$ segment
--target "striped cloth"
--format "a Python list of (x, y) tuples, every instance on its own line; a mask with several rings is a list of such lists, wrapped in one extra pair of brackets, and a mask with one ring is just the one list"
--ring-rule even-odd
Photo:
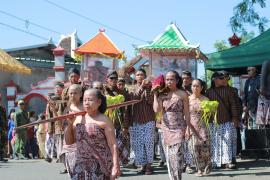
[[(232, 88), (230, 87), (217, 87), (215, 88), (211, 88), (207, 90), (206, 95), (211, 101), (217, 101), (219, 102), (217, 114), (217, 120), (219, 124), (223, 124), (224, 123), (234, 121), (232, 122), (237, 122), (239, 119), (239, 112), (238, 114), (239, 109), (237, 101), (238, 101)], [(222, 97), (223, 101), (221, 99)]]
[[(135, 85), (129, 89), (130, 100), (142, 100), (142, 101), (132, 106), (131, 109), (130, 115), (131, 115), (130, 119), (135, 123), (141, 124), (145, 124), (155, 119), (155, 114), (153, 110), (153, 93), (151, 93), (151, 89), (150, 87), (146, 88), (140, 88), (139, 85)], [(129, 123), (132, 124), (132, 122)]]

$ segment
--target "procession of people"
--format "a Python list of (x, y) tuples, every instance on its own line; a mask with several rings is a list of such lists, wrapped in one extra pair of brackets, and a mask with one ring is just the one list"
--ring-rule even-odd
[[(89, 179), (115, 179), (125, 173), (120, 170), (124, 168), (138, 168), (138, 175), (151, 175), (155, 170), (152, 164), (156, 155), (155, 140), (156, 134), (159, 138), (159, 144), (160, 166), (167, 165), (169, 178), (173, 180), (182, 180), (182, 173), (195, 173), (196, 177), (208, 176), (213, 168), (236, 169), (237, 165), (236, 158), (239, 152), (237, 149), (239, 145), (245, 144), (245, 139), (239, 137), (238, 129), (252, 128), (250, 129), (263, 128), (270, 125), (258, 123), (262, 113), (257, 101), (263, 101), (268, 108), (268, 113), (264, 119), (269, 119), (269, 70), (264, 70), (261, 78), (256, 67), (248, 67), (249, 78), (246, 82), (244, 90), (244, 99), (239, 98), (237, 89), (228, 86), (229, 75), (223, 71), (214, 72), (211, 78), (211, 86), (207, 89), (206, 84), (203, 80), (193, 78), (191, 72), (185, 70), (180, 74), (176, 71), (170, 70), (163, 76), (165, 84), (159, 84), (160, 89), (154, 88), (144, 69), (138, 69), (135, 73), (134, 83), (126, 86), (125, 79), (121, 78), (115, 70), (109, 70), (104, 84), (95, 80), (92, 85), (86, 86), (80, 79), (80, 71), (75, 68), (69, 69), (69, 83), (59, 82), (55, 83), (55, 92), (48, 96), (48, 103), (44, 113), (38, 116), (38, 122), (49, 118), (53, 118), (72, 113), (85, 111), (85, 115), (70, 116), (64, 120), (38, 124), (33, 128), (34, 140), (32, 145), (28, 145), (28, 130), (33, 127), (23, 128), (17, 128), (31, 122), (31, 118), (27, 112), (24, 100), (18, 101), (18, 109), (11, 111), (7, 119), (5, 109), (0, 106), (0, 161), (7, 162), (6, 157), (15, 159), (42, 158), (50, 163), (54, 160), (64, 165), (60, 173), (68, 173), (71, 179), (78, 180)], [(115, 111), (107, 109), (107, 98), (119, 96), (123, 96), (125, 103), (137, 99), (137, 103), (120, 107)], [(218, 103), (216, 114), (210, 117), (207, 122), (203, 120), (203, 108), (201, 104), (206, 101), (214, 101)], [(245, 113), (249, 116), (248, 122), (242, 120)], [(7, 144), (8, 146), (7, 154), (3, 153)], [(263, 85), (259, 83), (262, 77)]]

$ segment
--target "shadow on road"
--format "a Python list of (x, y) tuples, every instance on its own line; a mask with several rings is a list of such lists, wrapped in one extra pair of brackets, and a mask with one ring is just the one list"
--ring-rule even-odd
[(253, 171), (262, 170), (266, 169), (270, 167), (270, 161), (268, 160), (257, 160), (253, 161), (242, 161), (237, 163), (238, 169), (234, 170), (215, 170), (209, 175), (208, 175), (209, 177), (226, 176), (230, 177), (243, 176), (251, 175), (260, 176), (266, 176), (270, 175), (270, 172), (250, 172)]
[[(137, 175), (138, 170), (130, 169), (123, 168), (125, 169), (121, 169), (121, 170), (123, 174), (121, 177), (130, 177), (139, 176), (143, 176), (138, 174)], [(168, 174), (168, 172), (166, 166), (162, 167), (158, 167), (155, 163), (153, 166), (153, 175), (157, 175)]]
[(0, 163), (0, 168), (8, 168), (8, 167), (13, 165), (11, 164), (19, 164), (19, 165), (23, 164), (27, 164), (40, 163), (40, 161), (34, 160), (9, 160), (9, 161), (4, 163)]
[(242, 173), (244, 172), (236, 173), (238, 172), (234, 172), (232, 173), (213, 173), (208, 175), (208, 177), (217, 177), (226, 176), (230, 177), (243, 176), (253, 175), (258, 176), (266, 176), (270, 175), (270, 172), (261, 172), (257, 173), (253, 172), (255, 173), (251, 172), (248, 172), (244, 173), (246, 172)]

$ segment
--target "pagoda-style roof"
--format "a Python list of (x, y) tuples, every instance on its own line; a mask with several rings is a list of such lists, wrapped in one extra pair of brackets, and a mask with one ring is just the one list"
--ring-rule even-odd
[(79, 54), (83, 54), (96, 55), (94, 54), (108, 56), (114, 58), (116, 58), (122, 55), (123, 52), (119, 49), (117, 47), (109, 37), (105, 34), (105, 30), (99, 30), (99, 33), (96, 35), (91, 39), (79, 47), (80, 48), (75, 49), (75, 52)]
[(188, 56), (195, 59), (199, 59), (206, 60), (207, 58), (199, 49), (199, 44), (195, 45), (190, 44), (183, 35), (179, 29), (175, 24), (170, 24), (165, 30), (163, 33), (156, 37), (152, 43), (145, 45), (140, 46), (138, 47), (139, 51), (144, 53), (153, 52), (170, 55), (183, 55)]

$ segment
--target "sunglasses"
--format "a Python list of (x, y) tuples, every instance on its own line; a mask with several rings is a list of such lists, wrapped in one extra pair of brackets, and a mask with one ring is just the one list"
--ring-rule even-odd
[(224, 77), (220, 77), (217, 79), (223, 80), (226, 78)]
[(109, 77), (109, 79), (113, 80), (117, 80), (119, 78), (115, 77)]
[(101, 87), (95, 87), (95, 89), (102, 90), (104, 89)]
[(25, 103), (21, 103), (18, 105), (25, 105)]

